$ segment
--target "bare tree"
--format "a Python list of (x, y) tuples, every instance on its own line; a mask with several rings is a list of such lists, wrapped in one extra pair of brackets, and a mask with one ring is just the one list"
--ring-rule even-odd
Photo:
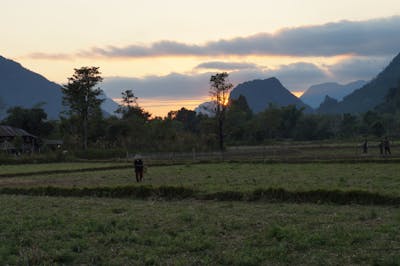
[(229, 99), (229, 95), (230, 91), (234, 86), (228, 80), (228, 73), (223, 72), (221, 73), (217, 73), (216, 75), (212, 75), (210, 79), (210, 88), (209, 92), (212, 99), (215, 105), (215, 115), (217, 123), (218, 138), (220, 151), (224, 151), (224, 133), (223, 131), (225, 118), (225, 114), (227, 106)]

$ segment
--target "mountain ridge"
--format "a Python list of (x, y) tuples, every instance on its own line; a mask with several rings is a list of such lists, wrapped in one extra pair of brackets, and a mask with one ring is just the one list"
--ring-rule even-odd
[[(61, 85), (51, 81), (41, 75), (26, 68), (16, 61), (6, 58), (0, 55), (0, 102), (3, 106), (3, 109), (7, 109), (11, 107), (18, 106), (25, 108), (31, 108), (35, 106), (40, 105), (48, 115), (48, 119), (58, 119), (60, 112), (66, 109), (62, 104), (62, 98)], [(107, 99), (105, 107), (103, 105), (102, 108), (106, 113), (112, 113), (112, 110), (108, 109), (116, 106), (109, 101), (113, 101), (104, 95), (103, 98)]]
[(272, 77), (267, 79), (258, 79), (244, 82), (238, 85), (231, 91), (230, 96), (231, 99), (238, 99), (240, 95), (243, 95), (246, 99), (250, 108), (254, 113), (258, 113), (264, 111), (271, 104), (279, 106), (295, 105), (300, 108), (305, 108), (306, 112), (312, 112), (312, 108), (305, 104), (299, 98), (294, 95), (287, 89), (286, 89), (276, 77)]
[(390, 88), (396, 87), (400, 81), (400, 53), (395, 56), (386, 68), (382, 71), (372, 80), (368, 83), (362, 87), (354, 91), (350, 94), (344, 97), (343, 100), (334, 105), (330, 104), (330, 108), (322, 110), (319, 108), (316, 110), (321, 113), (360, 113), (365, 112), (372, 109), (378, 105), (382, 103)]
[(367, 84), (367, 81), (361, 80), (350, 82), (346, 84), (342, 84), (335, 82), (328, 82), (314, 85), (310, 86), (300, 98), (303, 102), (309, 105), (314, 108), (318, 108), (320, 104), (324, 101), (326, 95), (339, 101), (343, 99), (343, 98), (351, 93), (355, 90), (360, 88), (366, 84)]

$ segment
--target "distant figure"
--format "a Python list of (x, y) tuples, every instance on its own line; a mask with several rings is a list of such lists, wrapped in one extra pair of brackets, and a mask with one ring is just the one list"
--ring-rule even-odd
[(136, 155), (135, 157), (134, 164), (136, 179), (137, 182), (141, 182), (143, 179), (144, 164), (142, 159), (140, 155)]
[(387, 136), (386, 138), (385, 136), (385, 140), (383, 141), (384, 151), (385, 155), (390, 155), (391, 153), (390, 147), (390, 143)]
[(381, 157), (383, 154), (384, 146), (384, 142), (382, 139), (379, 144), (380, 153)]
[(366, 138), (362, 146), (363, 150), (363, 153), (366, 154), (368, 153), (368, 142)]

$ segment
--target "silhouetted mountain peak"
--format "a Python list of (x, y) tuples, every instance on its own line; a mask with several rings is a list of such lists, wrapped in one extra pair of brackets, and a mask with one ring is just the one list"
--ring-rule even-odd
[(245, 82), (240, 84), (233, 89), (229, 97), (233, 99), (238, 99), (240, 95), (245, 96), (249, 106), (253, 112), (257, 113), (263, 111), (271, 104), (279, 106), (285, 106), (293, 104), (299, 107), (305, 107), (309, 112), (312, 109), (306, 105), (299, 99), (283, 86), (277, 78), (273, 77), (267, 79), (261, 80), (259, 79)]
[(341, 84), (334, 82), (328, 82), (311, 86), (300, 98), (303, 102), (315, 108), (319, 106), (323, 102), (325, 95), (327, 95), (338, 100), (342, 100), (346, 96), (349, 94), (365, 85), (368, 82), (361, 80), (356, 81), (346, 84)]
[[(396, 87), (400, 79), (400, 54), (398, 54), (384, 70), (380, 73), (371, 81), (359, 89), (356, 90), (352, 93), (344, 97), (342, 101), (338, 102), (336, 106), (332, 106), (332, 109), (328, 113), (356, 113), (365, 112), (372, 109), (384, 101), (385, 96), (388, 92), (391, 87)], [(318, 111), (323, 112), (322, 109)]]
[(44, 103), (43, 108), (48, 115), (48, 119), (58, 119), (60, 113), (64, 108), (62, 105), (62, 94), (60, 85), (50, 81), (41, 75), (27, 69), (19, 63), (1, 56), (0, 57), (0, 100), (6, 109), (16, 106), (20, 106), (26, 108), (31, 108), (37, 104)]

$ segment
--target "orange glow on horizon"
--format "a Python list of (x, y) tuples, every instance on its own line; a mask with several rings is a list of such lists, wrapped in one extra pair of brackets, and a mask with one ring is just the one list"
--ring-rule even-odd
[(292, 94), (299, 98), (303, 95), (305, 91), (291, 91)]
[(65, 83), (68, 77), (73, 73), (73, 69), (80, 66), (89, 65), (99, 66), (104, 77), (128, 77), (145, 78), (149, 76), (165, 76), (174, 73), (179, 73), (187, 75), (192, 75), (206, 73), (216, 71), (220, 71), (220, 69), (196, 68), (199, 64), (212, 61), (236, 62), (253, 63), (259, 68), (257, 69), (266, 71), (279, 69), (283, 65), (287, 65), (299, 62), (310, 62), (322, 67), (325, 65), (331, 65), (352, 57), (352, 55), (341, 55), (329, 57), (304, 57), (268, 55), (250, 55), (236, 56), (215, 56), (211, 57), (203, 56), (199, 57), (193, 56), (186, 56), (188, 57), (179, 56), (136, 58), (128, 58), (124, 57), (118, 58), (92, 58), (82, 57), (65, 60), (59, 60), (46, 58), (40, 59), (21, 56), (13, 58), (27, 68), (44, 76), (49, 80), (60, 83)]
[[(179, 99), (157, 98), (147, 99), (141, 98), (137, 100), (139, 106), (143, 108), (147, 112), (151, 113), (152, 117), (156, 117), (157, 116), (162, 117), (166, 117), (169, 111), (175, 111), (180, 109), (183, 107), (189, 110), (193, 110), (201, 104), (205, 102), (210, 101), (210, 99), (206, 97), (201, 97), (194, 99)], [(113, 98), (114, 102), (121, 103), (121, 98)]]

